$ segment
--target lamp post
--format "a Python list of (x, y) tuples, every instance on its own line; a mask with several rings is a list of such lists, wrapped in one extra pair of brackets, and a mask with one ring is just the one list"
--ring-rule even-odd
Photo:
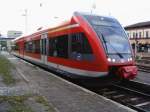
[(29, 33), (28, 32), (28, 10), (26, 9), (25, 8), (24, 13), (25, 14), (21, 15), (25, 17), (25, 34)]
[(94, 3), (93, 2), (91, 10), (91, 14), (93, 14), (93, 12), (96, 8), (96, 4)]

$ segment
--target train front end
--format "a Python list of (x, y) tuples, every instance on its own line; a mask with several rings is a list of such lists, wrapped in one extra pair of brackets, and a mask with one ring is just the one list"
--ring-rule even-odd
[(84, 17), (88, 22), (97, 35), (102, 45), (105, 52), (108, 66), (109, 70), (109, 74), (114, 74), (118, 77), (124, 79), (132, 79), (136, 77), (137, 73), (137, 68), (135, 65), (134, 58), (133, 54), (132, 49), (125, 31), (117, 20), (113, 18), (107, 17), (98, 16), (94, 15), (84, 15)]

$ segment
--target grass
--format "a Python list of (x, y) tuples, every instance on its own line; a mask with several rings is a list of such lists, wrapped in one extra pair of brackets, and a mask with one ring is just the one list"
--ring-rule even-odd
[(47, 100), (42, 96), (36, 95), (35, 96), (31, 94), (25, 94), (27, 95), (17, 96), (0, 96), (0, 103), (5, 102), (7, 102), (10, 106), (10, 107), (8, 112), (34, 112), (30, 106), (29, 105), (25, 105), (24, 101), (25, 102), (27, 99), (28, 101), (28, 98), (32, 97), (37, 103), (42, 104), (45, 108), (45, 112), (56, 112), (52, 106), (50, 105), (49, 104)]
[(26, 106), (24, 103), (24, 101), (28, 99), (30, 97), (26, 95), (22, 95), (24, 96), (0, 96), (0, 102), (6, 102), (7, 101), (11, 106), (11, 107), (8, 112), (33, 112), (30, 107)]
[(54, 108), (50, 105), (49, 104), (47, 100), (46, 101), (45, 97), (41, 96), (35, 96), (35, 100), (36, 102), (41, 104), (45, 106), (45, 107), (49, 107), (47, 108), (47, 112), (55, 112)]
[(3, 82), (7, 85), (14, 84), (15, 83), (15, 79), (13, 77), (11, 73), (11, 69), (14, 69), (15, 68), (9, 60), (3, 56), (0, 56), (0, 75), (2, 76), (3, 80)]

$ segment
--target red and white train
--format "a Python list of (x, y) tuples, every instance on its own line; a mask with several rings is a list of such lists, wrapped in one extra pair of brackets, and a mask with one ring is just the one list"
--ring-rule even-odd
[(37, 32), (33, 34), (19, 38), (14, 40), (15, 47), (14, 48), (13, 54), (24, 59), (40, 65), (48, 68), (52, 70), (72, 76), (87, 77), (114, 77), (124, 79), (133, 79), (137, 74), (137, 68), (135, 65), (131, 48), (128, 38), (124, 30), (117, 20), (113, 18), (100, 16), (91, 14), (87, 14), (75, 12), (72, 17), (69, 21), (56, 27)]

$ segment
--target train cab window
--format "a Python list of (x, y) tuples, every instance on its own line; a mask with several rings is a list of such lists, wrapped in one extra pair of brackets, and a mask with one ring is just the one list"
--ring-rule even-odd
[(90, 45), (88, 41), (88, 40), (84, 34), (85, 33), (75, 33), (77, 34), (72, 34), (71, 37), (71, 58), (77, 60), (86, 60), (90, 61), (94, 59), (94, 56)]
[(61, 36), (55, 37), (51, 39), (49, 39), (49, 56), (59, 57), (64, 58), (68, 58), (68, 35), (63, 35)]

